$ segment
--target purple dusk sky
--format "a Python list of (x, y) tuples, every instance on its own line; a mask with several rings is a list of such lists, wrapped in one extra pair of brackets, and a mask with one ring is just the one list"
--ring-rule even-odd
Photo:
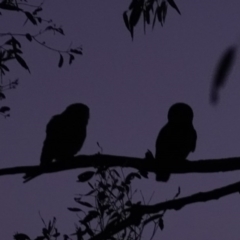
[[(155, 141), (160, 128), (166, 123), (168, 108), (175, 102), (187, 102), (195, 112), (194, 125), (198, 135), (196, 151), (188, 157), (192, 160), (240, 156), (240, 107), (240, 71), (238, 58), (226, 86), (220, 94), (220, 103), (214, 107), (209, 102), (209, 94), (212, 77), (217, 63), (224, 50), (233, 44), (239, 44), (240, 0), (197, 1), (175, 0), (183, 16), (178, 15), (172, 8), (168, 9), (166, 23), (163, 28), (158, 23), (153, 31), (149, 28), (144, 36), (142, 23), (138, 25), (133, 42), (123, 22), (122, 14), (129, 4), (130, 0), (118, 1), (69, 1), (60, 1), (45, 1), (43, 15), (53, 18), (56, 23), (62, 24), (67, 37), (46, 35), (48, 43), (59, 48), (66, 48), (72, 40), (74, 46), (83, 45), (84, 56), (76, 58), (71, 67), (66, 64), (60, 70), (57, 66), (59, 56), (23, 39), (24, 56), (31, 70), (31, 75), (24, 71), (16, 65), (11, 75), (20, 78), (20, 86), (15, 90), (7, 92), (7, 99), (2, 104), (11, 106), (11, 117), (7, 119), (1, 118), (1, 163), (0, 168), (38, 164), (47, 123), (52, 116), (61, 112), (71, 103), (80, 102), (87, 104), (90, 108), (90, 119), (87, 138), (81, 152), (83, 154), (96, 154), (99, 150), (96, 142), (100, 143), (104, 154), (143, 157), (147, 149), (155, 151)], [(43, 226), (38, 214), (38, 210), (46, 221), (56, 217), (60, 233), (74, 233), (74, 223), (78, 222), (77, 216), (67, 210), (67, 207), (76, 207), (73, 197), (78, 193), (88, 192), (87, 184), (76, 183), (77, 175), (85, 170), (75, 170), (41, 176), (26, 184), (22, 184), (22, 175), (3, 176), (0, 180), (1, 197), (0, 204), (0, 239), (11, 239), (15, 232), (24, 232), (33, 238), (40, 234)], [(168, 240), (239, 239), (240, 203), (240, 194), (233, 194), (222, 199), (188, 206), (179, 211), (167, 211), (164, 218), (165, 229), (158, 232), (154, 239)], [(151, 204), (173, 198), (179, 186), (181, 187), (181, 197), (202, 191), (206, 191), (232, 183), (239, 180), (239, 171), (227, 173), (173, 175), (167, 184), (156, 182), (154, 174), (150, 174), (148, 180), (136, 181), (134, 187), (142, 190), (146, 200), (155, 192)], [(14, 29), (18, 33), (24, 22), (24, 18), (19, 18)], [(9, 32), (9, 24), (2, 24), (0, 32)], [(150, 230), (144, 234), (144, 240), (150, 239)], [(28, 23), (23, 32), (32, 28)]]

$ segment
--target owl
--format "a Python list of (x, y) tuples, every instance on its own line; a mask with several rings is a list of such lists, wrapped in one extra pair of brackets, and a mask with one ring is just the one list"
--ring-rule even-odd
[(67, 107), (65, 111), (58, 115), (53, 116), (47, 125), (46, 132), (46, 138), (43, 144), (43, 146), (40, 161), (41, 165), (45, 165), (54, 162), (52, 161), (61, 162), (68, 161), (68, 159), (74, 156), (82, 147), (86, 137), (87, 131), (87, 127), (89, 116), (89, 108), (85, 105), (80, 103), (76, 103)]
[[(46, 130), (46, 136), (45, 140), (43, 144), (42, 151), (40, 159), (40, 165), (45, 166), (53, 163), (54, 162), (64, 163), (73, 157), (82, 147), (86, 137), (87, 133), (87, 126), (89, 118), (89, 108), (85, 105), (80, 103), (76, 103), (67, 107), (64, 112), (58, 115), (53, 116), (47, 125)], [(26, 182), (40, 174), (35, 174), (29, 173), (24, 176), (25, 182)]]
[(190, 152), (194, 152), (196, 147), (197, 135), (192, 122), (193, 120), (193, 112), (190, 106), (184, 103), (176, 103), (169, 108), (168, 115), (168, 121), (166, 125), (161, 129), (158, 135), (156, 142), (156, 149), (155, 158), (159, 163), (159, 168), (157, 172), (156, 180), (165, 182), (169, 180), (170, 174), (168, 168), (172, 166), (179, 166), (187, 157)]

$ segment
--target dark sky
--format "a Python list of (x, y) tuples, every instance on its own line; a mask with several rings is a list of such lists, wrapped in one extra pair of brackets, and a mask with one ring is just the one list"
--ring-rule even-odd
[[(58, 55), (41, 48), (33, 43), (23, 42), (23, 46), (26, 53), (25, 57), (31, 69), (31, 76), (16, 66), (12, 75), (20, 78), (20, 85), (16, 90), (8, 92), (5, 104), (11, 106), (11, 118), (1, 120), (1, 163), (0, 168), (38, 164), (45, 133), (45, 127), (52, 115), (62, 112), (70, 103), (82, 102), (90, 106), (91, 116), (88, 128), (88, 135), (81, 154), (93, 154), (99, 151), (96, 141), (100, 143), (105, 154), (143, 157), (147, 149), (154, 151), (155, 140), (160, 129), (166, 122), (168, 109), (173, 103), (181, 101), (190, 104), (195, 112), (194, 125), (198, 133), (197, 150), (188, 157), (193, 160), (239, 156), (240, 132), (239, 128), (240, 116), (239, 104), (240, 100), (240, 75), (238, 58), (229, 78), (229, 82), (221, 93), (220, 103), (215, 107), (209, 103), (209, 91), (215, 67), (223, 51), (231, 45), (239, 43), (240, 2), (236, 0), (226, 1), (222, 0), (214, 1), (176, 1), (182, 13), (180, 17), (174, 9), (169, 8), (166, 23), (163, 28), (158, 24), (153, 31), (149, 28), (144, 36), (142, 24), (137, 27), (133, 43), (122, 19), (122, 12), (128, 7), (129, 1), (72, 1), (62, 0), (57, 3), (52, 1), (44, 2), (45, 15), (50, 16), (65, 29), (66, 38), (47, 36), (48, 43), (60, 48), (66, 48), (72, 40), (73, 46), (82, 45), (85, 55), (76, 59), (72, 66), (57, 67)], [(43, 226), (38, 214), (39, 210), (45, 220), (50, 220), (53, 216), (57, 217), (57, 225), (61, 233), (72, 233), (78, 220), (74, 213), (68, 212), (67, 207), (77, 207), (72, 198), (77, 194), (88, 191), (87, 185), (76, 183), (77, 175), (83, 170), (75, 170), (56, 174), (44, 175), (26, 184), (22, 184), (22, 175), (1, 177), (0, 184), (1, 191), (0, 210), (0, 234), (2, 239), (12, 239), (12, 235), (17, 232), (24, 232), (35, 238)], [(155, 238), (182, 240), (216, 239), (221, 240), (239, 238), (240, 199), (238, 193), (217, 201), (195, 204), (178, 211), (168, 211), (164, 217), (165, 231), (159, 231)], [(181, 186), (181, 197), (201, 191), (206, 191), (238, 181), (238, 172), (231, 173), (174, 175), (167, 184), (155, 182), (155, 177), (152, 173), (148, 180), (136, 181), (135, 187), (142, 190), (147, 201), (154, 191), (152, 204), (172, 198)], [(9, 25), (1, 26), (1, 32), (9, 32)], [(24, 22), (23, 18), (15, 28), (17, 32)], [(147, 232), (143, 239), (149, 239), (151, 232)]]

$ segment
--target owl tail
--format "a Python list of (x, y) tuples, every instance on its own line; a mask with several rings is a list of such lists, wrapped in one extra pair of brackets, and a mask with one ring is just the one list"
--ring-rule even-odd
[(158, 171), (156, 174), (156, 181), (168, 182), (166, 181), (168, 181), (170, 177), (170, 173), (165, 171)]
[(167, 173), (159, 175), (157, 173), (156, 177), (156, 181), (168, 182), (167, 181), (169, 180), (170, 176), (170, 174), (165, 174)]

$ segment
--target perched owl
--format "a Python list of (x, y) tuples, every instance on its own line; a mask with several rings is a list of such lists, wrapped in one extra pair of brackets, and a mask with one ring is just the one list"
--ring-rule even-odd
[(193, 112), (190, 106), (184, 103), (176, 103), (169, 108), (168, 115), (168, 121), (166, 125), (161, 129), (158, 135), (156, 142), (156, 151), (155, 158), (159, 163), (159, 170), (156, 177), (156, 181), (168, 181), (171, 173), (167, 171), (169, 166), (176, 166), (182, 163), (180, 161), (184, 161), (190, 152), (194, 152), (196, 145), (197, 138), (197, 134), (194, 128), (192, 123), (193, 119)]
[[(76, 103), (67, 107), (65, 111), (58, 115), (53, 116), (47, 125), (46, 130), (46, 138), (43, 144), (43, 146), (40, 161), (40, 165), (45, 166), (50, 164), (54, 162), (62, 162), (67, 161), (71, 158), (82, 148), (87, 132), (87, 127), (89, 116), (89, 108), (85, 105), (80, 103)], [(29, 173), (24, 177), (26, 182), (37, 176), (39, 174), (33, 174)]]
[(65, 161), (72, 157), (81, 149), (83, 144), (86, 137), (87, 126), (89, 117), (89, 108), (83, 104), (77, 103), (71, 105), (67, 107), (65, 111), (59, 115), (54, 115), (47, 125), (46, 132), (46, 138), (43, 144), (42, 152), (40, 160), (42, 165), (48, 164), (54, 161), (60, 162)]

